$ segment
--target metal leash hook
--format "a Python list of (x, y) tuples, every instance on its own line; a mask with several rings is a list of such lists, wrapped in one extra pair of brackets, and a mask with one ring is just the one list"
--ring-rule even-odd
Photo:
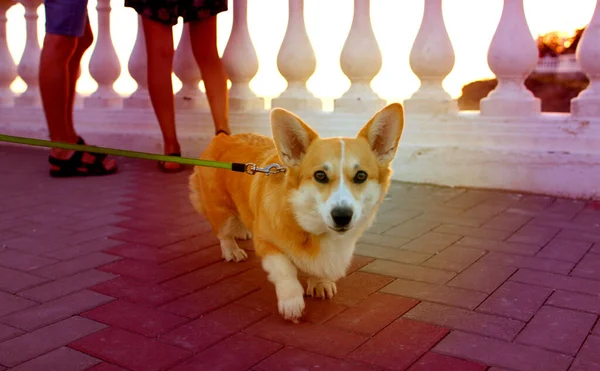
[(252, 163), (248, 163), (247, 165), (246, 163), (246, 173), (252, 175), (253, 175), (258, 172), (263, 173), (264, 173), (268, 176), (272, 174), (274, 174), (287, 171), (286, 170), (286, 168), (278, 164), (271, 164), (264, 168), (260, 168), (256, 166), (258, 165)]

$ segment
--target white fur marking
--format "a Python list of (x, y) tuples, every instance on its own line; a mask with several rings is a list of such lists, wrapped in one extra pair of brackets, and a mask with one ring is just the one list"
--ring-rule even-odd
[(305, 307), (303, 296), (304, 290), (297, 277), (297, 270), (293, 263), (283, 254), (270, 254), (262, 259), (262, 264), (263, 268), (268, 274), (268, 278), (275, 286), (278, 303), (278, 308), (279, 312), (286, 320), (290, 320), (294, 322), (298, 322), (302, 315)]

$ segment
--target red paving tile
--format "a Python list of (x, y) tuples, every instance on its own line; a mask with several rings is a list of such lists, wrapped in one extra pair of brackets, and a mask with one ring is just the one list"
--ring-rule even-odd
[(590, 254), (584, 256), (582, 260), (578, 263), (572, 271), (571, 274), (573, 276), (592, 279), (600, 281), (600, 255)]
[(183, 273), (178, 270), (143, 261), (126, 258), (104, 266), (99, 269), (99, 270), (135, 279), (144, 282), (154, 284), (163, 282)]
[(125, 244), (119, 245), (106, 250), (107, 253), (127, 258), (147, 261), (160, 264), (180, 257), (186, 254), (181, 251), (170, 250), (130, 243)]
[(13, 327), (2, 324), (0, 324), (0, 344), (3, 340), (4, 341), (22, 334), (24, 332), (23, 331)]
[(495, 264), (486, 263), (479, 261), (470, 266), (447, 283), (448, 286), (469, 290), (478, 291), (488, 294), (492, 293), (513, 274), (516, 272), (517, 268), (506, 266), (502, 266)]
[(128, 277), (119, 277), (108, 281), (100, 283), (89, 288), (92, 290), (110, 296), (117, 298), (122, 298), (132, 302), (152, 306), (157, 306), (188, 294), (184, 291), (167, 288), (159, 285), (144, 283)]
[(473, 249), (456, 246), (450, 246), (426, 261), (426, 262), (421, 265), (428, 267), (455, 272), (461, 272), (483, 256), (486, 252), (478, 249)]
[(455, 276), (455, 273), (448, 271), (413, 265), (378, 259), (364, 267), (361, 271), (382, 275), (404, 279), (435, 284), (443, 284), (447, 282)]
[(31, 274), (8, 268), (0, 267), (0, 290), (11, 293), (15, 293), (26, 289), (30, 287), (36, 286), (48, 281), (48, 279), (37, 276)]
[(285, 347), (267, 358), (252, 368), (252, 370), (259, 371), (284, 370), (295, 370), (318, 371), (325, 370), (348, 371), (374, 371), (375, 368), (357, 362), (346, 360), (342, 360), (295, 348)]
[(596, 336), (589, 336), (574, 361), (571, 370), (591, 371), (600, 369), (600, 352), (597, 350), (600, 349), (600, 337)]
[(447, 329), (433, 325), (405, 319), (399, 319), (374, 336), (351, 353), (348, 358), (392, 370), (405, 370), (430, 349), (448, 333)]
[(529, 321), (551, 294), (553, 290), (543, 287), (527, 285), (516, 282), (506, 282), (478, 307), (476, 311), (504, 316), (524, 321)]
[(100, 363), (101, 361), (95, 358), (67, 347), (62, 347), (31, 360), (11, 369), (14, 371), (34, 371), (38, 370), (51, 371), (81, 371), (86, 370)]
[(79, 273), (58, 279), (35, 287), (19, 293), (19, 295), (29, 299), (41, 302), (45, 302), (82, 290), (95, 285), (101, 282), (107, 281), (116, 277), (115, 275), (95, 270), (89, 270)]
[(126, 368), (131, 370), (148, 371), (163, 370), (193, 355), (189, 351), (120, 329), (114, 328), (108, 328), (71, 343), (70, 347), (100, 359)]
[(0, 266), (26, 272), (42, 267), (43, 267), (56, 262), (56, 260), (35, 255), (21, 252), (16, 250), (8, 250), (0, 253)]
[(36, 304), (34, 301), (28, 300), (12, 294), (10, 294), (0, 291), (0, 318), (11, 313), (19, 311), (32, 306)]
[(456, 288), (439, 285), (434, 285), (426, 283), (397, 279), (381, 290), (382, 292), (409, 297), (420, 300), (460, 307), (471, 310), (478, 306), (487, 296), (483, 293)]
[(546, 245), (543, 249), (538, 252), (536, 256), (540, 257), (577, 263), (585, 254), (589, 250), (592, 243), (588, 242), (566, 240), (557, 238), (555, 238)]
[(30, 273), (46, 278), (55, 279), (99, 267), (120, 259), (119, 257), (101, 252), (96, 252), (90, 254), (75, 258), (71, 260), (64, 261), (37, 269)]
[(594, 296), (562, 291), (557, 291), (552, 294), (552, 296), (548, 299), (547, 304), (551, 306), (593, 313), (600, 316), (600, 296)]
[(108, 363), (103, 362), (87, 370), (88, 371), (127, 371), (127, 369)]
[(437, 353), (433, 352), (430, 352), (426, 354), (408, 369), (408, 371), (486, 371), (486, 366), (477, 363), (471, 362)]
[(338, 293), (331, 299), (332, 303), (345, 306), (350, 306), (355, 304), (383, 287), (393, 280), (389, 277), (380, 276), (364, 272), (357, 271), (341, 279), (337, 284)]
[[(222, 255), (220, 246), (213, 246), (190, 254), (185, 256), (168, 262), (162, 265), (164, 267), (177, 270), (186, 273), (209, 266), (210, 265), (222, 261)], [(177, 252), (182, 250), (172, 250)], [(165, 250), (169, 250), (168, 246)]]

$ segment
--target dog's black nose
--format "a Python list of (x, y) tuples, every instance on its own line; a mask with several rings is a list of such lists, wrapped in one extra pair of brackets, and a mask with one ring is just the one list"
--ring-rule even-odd
[(332, 209), (331, 214), (333, 220), (337, 228), (342, 228), (347, 226), (351, 222), (353, 214), (353, 210), (348, 207), (336, 207)]

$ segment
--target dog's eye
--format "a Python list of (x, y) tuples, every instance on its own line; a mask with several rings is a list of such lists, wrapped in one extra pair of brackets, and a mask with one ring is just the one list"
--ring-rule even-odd
[(327, 174), (323, 171), (319, 170), (314, 173), (314, 178), (317, 182), (322, 183), (327, 183), (329, 179), (328, 180)]
[(367, 180), (367, 178), (368, 176), (366, 172), (362, 171), (358, 171), (355, 176), (354, 178), (354, 182), (357, 183), (362, 183)]

